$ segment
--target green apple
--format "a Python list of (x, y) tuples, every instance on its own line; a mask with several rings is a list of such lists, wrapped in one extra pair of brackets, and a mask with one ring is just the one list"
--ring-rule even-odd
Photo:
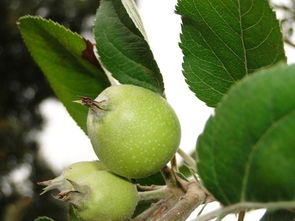
[(122, 221), (128, 219), (133, 213), (137, 204), (138, 198), (136, 187), (132, 184), (126, 180), (117, 176), (106, 171), (97, 171), (83, 177), (77, 184), (81, 187), (75, 188), (83, 194), (72, 199), (72, 203), (74, 204), (76, 209), (76, 213), (82, 220), (89, 221), (95, 221), (99, 220), (108, 221)]
[(82, 99), (82, 103), (90, 107), (87, 120), (88, 135), (93, 146), (94, 150), (98, 157), (110, 170), (119, 175), (129, 178), (142, 178), (150, 175), (160, 170), (174, 155), (179, 145), (181, 132), (179, 121), (174, 111), (164, 98), (157, 94), (147, 89), (141, 87), (130, 85), (119, 85), (113, 86), (106, 89), (93, 101), (87, 98)]
[(74, 208), (75, 215), (85, 221), (94, 221), (98, 220), (111, 221), (122, 221), (128, 219), (133, 213), (137, 204), (138, 196), (136, 186), (123, 178), (111, 173), (107, 171), (102, 163), (97, 161), (91, 162), (82, 162), (74, 164), (69, 167), (63, 172), (61, 176), (48, 182), (49, 181), (41, 182), (40, 184), (52, 186), (45, 191), (56, 188), (62, 191), (56, 196), (57, 198), (68, 202), (72, 204)]
[(61, 175), (51, 180), (39, 182), (38, 184), (46, 186), (41, 194), (43, 194), (48, 191), (53, 189), (57, 189), (61, 191), (68, 190), (72, 187), (71, 183), (67, 180), (77, 180), (82, 178), (82, 177), (95, 171), (106, 170), (106, 167), (99, 161), (83, 161), (81, 162), (77, 162), (72, 164), (63, 170), (63, 171)]

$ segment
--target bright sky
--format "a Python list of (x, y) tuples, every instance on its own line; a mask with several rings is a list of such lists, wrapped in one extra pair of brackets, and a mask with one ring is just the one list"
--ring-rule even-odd
[[(188, 88), (184, 80), (181, 70), (182, 54), (178, 47), (180, 28), (180, 17), (174, 13), (174, 8), (177, 0), (142, 0), (139, 6), (141, 15), (144, 23), (150, 44), (163, 75), (166, 88), (167, 99), (178, 114), (182, 127), (182, 135), (181, 148), (189, 152), (195, 148), (195, 144), (197, 137), (202, 131), (206, 121), (212, 112), (204, 103), (198, 100)], [(58, 172), (73, 162), (97, 159), (95, 155), (88, 139), (82, 131), (69, 116), (62, 105), (57, 101), (53, 99), (48, 99), (41, 104), (40, 110), (45, 119), (44, 129), (39, 135), (40, 153), (51, 166)], [(286, 47), (287, 55), (289, 59), (289, 63), (295, 63), (294, 48)], [(254, 215), (246, 216), (247, 220), (257, 220), (257, 211)], [(229, 217), (223, 220), (233, 220), (233, 217)]]

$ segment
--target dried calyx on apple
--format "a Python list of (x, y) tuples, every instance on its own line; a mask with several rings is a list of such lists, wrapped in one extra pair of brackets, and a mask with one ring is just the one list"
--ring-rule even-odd
[(109, 170), (121, 176), (129, 178), (141, 178), (146, 177), (160, 170), (174, 155), (179, 145), (181, 132), (179, 121), (174, 111), (164, 98), (157, 94), (147, 89), (132, 85), (116, 85), (106, 89), (94, 100), (83, 97), (81, 103), (89, 107), (87, 122), (88, 135), (90, 139), (96, 154)]
[(59, 177), (47, 181), (39, 182), (40, 185), (46, 185), (42, 194), (52, 189), (58, 189), (60, 192), (55, 197), (59, 199), (70, 203), (73, 207), (76, 215), (83, 220), (88, 221), (103, 220), (122, 221), (128, 219), (133, 213), (137, 204), (138, 198), (138, 194), (136, 188), (136, 186), (123, 178), (111, 173), (107, 171), (102, 163), (98, 161), (92, 161), (88, 162), (80, 162), (73, 164), (66, 169), (64, 171)]

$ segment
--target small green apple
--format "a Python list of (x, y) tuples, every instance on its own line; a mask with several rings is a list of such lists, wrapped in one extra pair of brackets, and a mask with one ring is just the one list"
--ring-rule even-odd
[(63, 170), (62, 174), (59, 176), (51, 180), (39, 182), (38, 184), (46, 186), (43, 190), (42, 194), (50, 190), (55, 189), (62, 191), (70, 189), (72, 185), (71, 184), (68, 180), (76, 180), (80, 179), (84, 176), (89, 174), (95, 171), (106, 170), (106, 167), (99, 161), (83, 161), (81, 162), (77, 162), (72, 164)]
[(130, 217), (133, 213), (137, 204), (138, 198), (136, 187), (132, 184), (126, 180), (117, 176), (106, 171), (97, 171), (83, 177), (83, 179), (79, 180), (78, 185), (81, 186), (75, 189), (82, 193), (79, 195), (73, 195), (72, 203), (73, 203), (76, 209), (76, 214), (84, 220), (87, 221), (95, 221), (99, 220), (108, 221), (121, 221), (125, 220)]
[(166, 100), (159, 95), (147, 89), (141, 87), (130, 85), (119, 85), (113, 86), (106, 89), (93, 101), (87, 98), (82, 99), (82, 103), (90, 107), (87, 120), (88, 135), (93, 146), (94, 150), (98, 157), (110, 170), (119, 175), (129, 178), (142, 178), (150, 175), (160, 170), (174, 155), (178, 147), (180, 140), (180, 125), (177, 116)]
[(72, 165), (65, 170), (62, 175), (50, 181), (40, 182), (40, 184), (49, 185), (45, 188), (45, 192), (51, 189), (57, 189), (62, 190), (56, 197), (73, 205), (75, 214), (84, 221), (95, 221), (99, 220), (108, 221), (122, 221), (128, 219), (133, 213), (138, 201), (138, 194), (135, 185), (120, 177), (107, 171), (102, 163), (97, 161), (91, 162), (80, 162)]

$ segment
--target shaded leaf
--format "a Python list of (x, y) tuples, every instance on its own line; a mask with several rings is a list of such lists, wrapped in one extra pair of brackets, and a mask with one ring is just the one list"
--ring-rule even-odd
[(102, 62), (106, 69), (111, 72), (112, 76), (120, 82), (124, 84), (131, 84), (143, 87), (162, 94), (164, 90), (163, 80), (156, 62), (155, 61), (152, 53), (143, 35), (130, 18), (121, 1), (119, 0), (102, 0), (96, 14), (95, 31), (96, 46)]
[(216, 0), (179, 0), (177, 8), (177, 12), (182, 16), (182, 27), (181, 42), (180, 46), (184, 54), (183, 73), (190, 88), (196, 95), (200, 99), (210, 106), (215, 107), (222, 97), (232, 85), (246, 75), (254, 72), (260, 68), (270, 66), (280, 61), (285, 59), (283, 44), (279, 23), (276, 19), (275, 14), (270, 7), (268, 0), (230, 0), (226, 1)]
[(266, 212), (262, 218), (261, 217), (260, 221), (294, 221), (295, 217), (295, 213), (294, 211), (284, 210), (278, 210), (276, 211), (266, 211)]
[(142, 185), (165, 185), (165, 182), (161, 173), (159, 172), (156, 173), (150, 176), (144, 178), (138, 179), (135, 180), (136, 183)]
[(294, 211), (284, 210), (278, 210), (276, 211), (266, 211), (266, 212), (262, 218), (261, 217), (260, 221), (294, 221), (295, 219), (295, 213)]
[(79, 35), (68, 30), (64, 27), (52, 21), (44, 19), (40, 17), (26, 16), (19, 19), (19, 23), (18, 25), (26, 45), (35, 61), (40, 67), (47, 78), (56, 95), (64, 105), (69, 113), (81, 128), (86, 132), (86, 120), (88, 109), (80, 105), (74, 103), (71, 101), (79, 99), (78, 96), (86, 96), (94, 99), (103, 89), (110, 85), (109, 81), (100, 67), (93, 57), (91, 50), (91, 44), (80, 36)]
[(207, 189), (223, 204), (227, 205), (240, 202), (268, 202), (295, 201), (295, 175), (295, 138), (294, 134), (295, 128), (295, 66), (286, 66), (280, 65), (271, 69), (262, 71), (246, 78), (234, 86), (222, 100), (216, 110), (215, 116), (211, 117), (207, 123), (204, 132), (198, 139), (197, 152), (199, 161), (197, 165), (201, 177)]

